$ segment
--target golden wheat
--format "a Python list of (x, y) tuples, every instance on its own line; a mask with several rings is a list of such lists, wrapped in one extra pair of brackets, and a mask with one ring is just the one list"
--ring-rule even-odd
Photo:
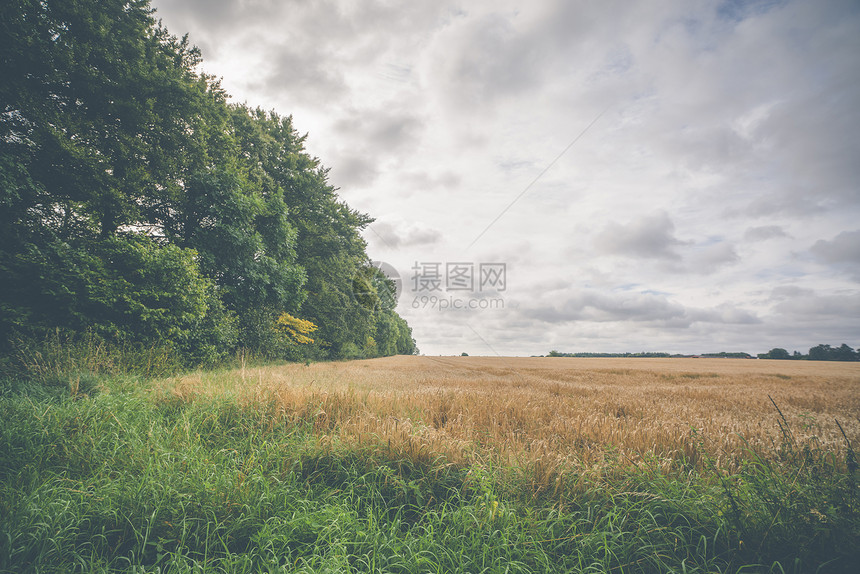
[(854, 445), (860, 445), (860, 364), (722, 359), (658, 359), (422, 357), (400, 357), (360, 361), (253, 368), (217, 373), (199, 373), (160, 382), (154, 387), (155, 396), (184, 401), (227, 395), (244, 404), (264, 405), (275, 419), (287, 418), (310, 425), (323, 441), (371, 445), (388, 449), (398, 456), (432, 459), (441, 455), (454, 464), (481, 461), (530, 469), (530, 476), (549, 487), (561, 468), (594, 469), (616, 467), (619, 460), (635, 464), (647, 458), (669, 469), (680, 464), (697, 464), (704, 449), (718, 466), (733, 468), (746, 454), (745, 446), (766, 447), (780, 441), (779, 415), (769, 397), (777, 404), (798, 441), (815, 440), (822, 446), (844, 456), (846, 444), (836, 424), (837, 419)]

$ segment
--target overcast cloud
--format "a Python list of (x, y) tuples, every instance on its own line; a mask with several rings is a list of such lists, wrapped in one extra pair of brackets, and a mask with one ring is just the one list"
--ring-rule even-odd
[[(153, 5), (171, 33), (189, 36), (203, 51), (205, 70), (218, 76), (234, 100), (292, 115), (311, 152), (322, 160), (345, 202), (377, 219), (365, 233), (371, 258), (398, 268), (405, 287), (399, 306), (424, 354), (526, 355), (562, 351), (764, 352), (775, 346), (804, 351), (818, 343), (860, 345), (860, 5), (851, 0), (670, 0), (650, 2), (538, 0), (533, 2), (420, 0), (405, 2), (230, 0), (154, 0)], [(472, 291), (446, 285), (447, 271), (472, 269)], [(441, 291), (415, 290), (436, 268), (442, 276)], [(493, 267), (480, 264), (506, 263), (504, 284)]]

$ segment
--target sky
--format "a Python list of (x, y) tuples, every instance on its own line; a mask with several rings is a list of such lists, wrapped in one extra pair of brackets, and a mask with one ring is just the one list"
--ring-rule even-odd
[(409, 322), (421, 353), (525, 356), (559, 352), (764, 352), (775, 347), (804, 352), (819, 344), (860, 346), (860, 3), (849, 0), (662, 0), (650, 2), (563, 0), (508, 1), (152, 0), (157, 16), (175, 36), (186, 34), (203, 53), (203, 71), (219, 77), (234, 101), (292, 116), (310, 154), (319, 158), (343, 201), (376, 219), (364, 233), (370, 257), (403, 282), (397, 310)]

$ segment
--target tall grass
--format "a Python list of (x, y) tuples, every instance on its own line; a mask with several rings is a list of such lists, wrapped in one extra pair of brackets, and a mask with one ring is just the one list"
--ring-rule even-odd
[[(767, 423), (776, 430), (773, 442), (740, 440), (738, 465), (718, 464), (714, 448), (722, 439), (687, 430), (688, 455), (667, 465), (663, 456), (645, 451), (634, 458), (625, 447), (582, 442), (577, 449), (600, 448), (602, 454), (564, 461), (523, 452), (519, 461), (492, 439), (492, 427), (462, 448), (469, 456), (450, 457), (433, 447), (450, 444), (451, 438), (430, 443), (427, 432), (443, 433), (465, 412), (459, 396), (434, 391), (371, 425), (372, 408), (383, 405), (359, 376), (343, 379), (341, 391), (321, 387), (321, 373), (346, 368), (359, 372), (378, 363), (280, 367), (299, 391), (292, 397), (284, 380), (277, 379), (281, 394), (263, 391), (267, 369), (192, 374), (132, 388), (126, 380), (100, 379), (101, 392), (46, 400), (21, 391), (0, 399), (0, 572), (766, 572), (850, 572), (860, 558), (860, 493), (847, 430), (839, 450), (798, 427), (778, 401), (782, 415), (768, 402)], [(441, 380), (426, 379), (420, 384), (437, 387)]]
[(96, 391), (100, 380), (108, 378), (117, 379), (128, 376), (148, 379), (165, 376), (182, 371), (184, 365), (178, 353), (169, 345), (145, 345), (124, 341), (109, 341), (89, 331), (71, 332), (57, 330), (48, 334), (44, 339), (20, 338), (13, 341), (14, 351), (0, 363), (0, 394), (24, 390), (29, 393), (39, 395), (83, 395)]

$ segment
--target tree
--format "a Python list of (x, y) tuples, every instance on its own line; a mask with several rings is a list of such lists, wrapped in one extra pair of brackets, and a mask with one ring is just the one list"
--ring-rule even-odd
[(766, 353), (759, 355), (759, 358), (766, 359), (777, 359), (784, 360), (791, 359), (791, 356), (788, 351), (782, 348), (774, 348)]
[(826, 344), (819, 345), (810, 349), (808, 357), (811, 360), (849, 361), (855, 361), (860, 360), (860, 355), (848, 345), (843, 343), (840, 347), (834, 348)]
[(834, 350), (832, 349), (830, 345), (825, 344), (821, 344), (817, 346), (809, 349), (808, 356), (809, 360), (817, 360), (821, 361), (832, 360)]
[(379, 352), (375, 338), (376, 322), (374, 311), (356, 298), (353, 280), (369, 263), (360, 232), (372, 219), (351, 209), (339, 200), (335, 190), (327, 181), (327, 170), (303, 150), (305, 137), (298, 134), (293, 127), (291, 117), (282, 117), (275, 113), (238, 106), (233, 111), (232, 126), (243, 158), (244, 176), (268, 201), (281, 201), (289, 208), (281, 213), (285, 218), (271, 220), (279, 225), (286, 224), (294, 231), (294, 249), (284, 254), (283, 258), (294, 257), (295, 263), (304, 270), (306, 279), (301, 288), (301, 315), (319, 326), (314, 345), (308, 347), (307, 352), (316, 358), (358, 356)]
[(220, 336), (211, 331), (214, 314), (230, 326), (209, 280), (201, 274), (196, 252), (152, 242), (144, 236), (149, 223), (141, 218), (141, 210), (154, 190), (168, 187), (175, 175), (164, 160), (176, 150), (166, 142), (188, 140), (187, 127), (176, 118), (188, 116), (188, 93), (201, 89), (192, 71), (196, 52), (155, 26), (146, 0), (93, 0), (49, 1), (17, 0), (3, 4), (0, 31), (0, 76), (4, 79), (0, 87), (0, 285), (0, 348), (15, 332), (34, 335), (54, 327), (77, 329), (95, 327), (97, 331), (142, 340), (164, 339), (194, 354), (192, 340), (223, 346), (231, 339), (228, 327)]
[(844, 343), (838, 348), (833, 350), (833, 360), (842, 361), (858, 361), (858, 354), (851, 347)]
[(194, 71), (201, 60), (199, 51), (154, 22), (147, 0), (11, 0), (0, 7), (0, 218), (0, 352), (15, 332), (35, 336), (50, 328), (84, 329), (145, 341), (168, 340), (189, 357), (198, 358), (245, 347), (265, 356), (283, 352), (282, 316), (301, 316), (319, 328), (305, 352), (319, 357), (370, 356), (415, 348), (407, 325), (390, 309), (365, 308), (353, 295), (353, 277), (370, 264), (360, 232), (372, 219), (347, 207), (327, 180), (327, 171), (304, 151), (304, 137), (295, 132), (291, 118), (229, 103), (217, 80)]

